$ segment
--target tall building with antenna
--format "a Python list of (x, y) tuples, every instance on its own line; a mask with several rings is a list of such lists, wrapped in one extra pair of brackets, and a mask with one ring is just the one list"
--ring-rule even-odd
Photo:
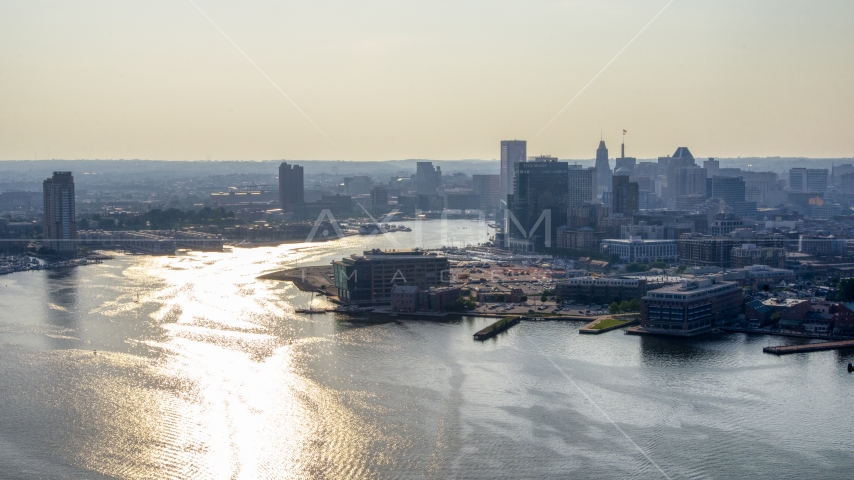
[(601, 197), (604, 192), (610, 191), (612, 182), (611, 178), (612, 174), (608, 159), (608, 150), (605, 144), (604, 140), (600, 140), (599, 146), (596, 152), (595, 168), (596, 172), (597, 197)]

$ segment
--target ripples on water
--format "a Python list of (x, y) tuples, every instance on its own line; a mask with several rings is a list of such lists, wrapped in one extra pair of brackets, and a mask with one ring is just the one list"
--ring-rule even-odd
[[(854, 379), (843, 370), (853, 355), (842, 351), (782, 357), (762, 355), (761, 346), (786, 340), (728, 334), (684, 341), (633, 337), (614, 332), (594, 337), (577, 335), (579, 324), (556, 322), (523, 323), (489, 342), (474, 343), (470, 336), (490, 320), (471, 318), (448, 322), (405, 320), (398, 324), (380, 319), (350, 319), (330, 314), (309, 317), (292, 313), (311, 299), (288, 284), (254, 280), (258, 275), (288, 266), (318, 264), (373, 246), (396, 247), (440, 244), (442, 232), (452, 232), (456, 243), (484, 241), (483, 225), (458, 220), (442, 231), (434, 221), (420, 232), (370, 239), (355, 237), (336, 242), (167, 257), (121, 257), (97, 266), (0, 276), (0, 477), (5, 478), (368, 478), (404, 477), (515, 478), (531, 477), (662, 478), (660, 471), (638, 451), (638, 446), (671, 478), (770, 476), (788, 478), (847, 476), (854, 463), (848, 442), (854, 421), (849, 413)], [(624, 437), (609, 418), (633, 440)]]

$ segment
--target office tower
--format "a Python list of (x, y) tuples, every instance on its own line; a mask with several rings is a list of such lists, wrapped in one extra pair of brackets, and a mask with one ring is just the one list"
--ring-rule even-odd
[(621, 214), (627, 217), (634, 215), (639, 209), (639, 185), (635, 182), (630, 182), (628, 175), (616, 175), (612, 177), (612, 212), (615, 214)]
[(473, 193), (481, 196), (481, 209), (491, 209), (498, 206), (500, 198), (500, 175), (472, 175), (472, 183)]
[(675, 197), (687, 195), (698, 194), (706, 195), (706, 173), (705, 169), (695, 166), (676, 168), (676, 176), (675, 189), (674, 193)]
[(371, 204), (373, 207), (384, 206), (388, 205), (388, 188), (380, 186), (374, 186), (370, 193), (371, 197)]
[[(547, 244), (551, 246), (555, 246), (557, 227), (562, 225), (566, 219), (568, 199), (568, 163), (552, 160), (550, 161), (516, 163), (515, 170), (514, 193), (508, 196), (508, 209), (524, 231), (521, 231), (512, 219), (506, 227), (511, 239), (518, 240), (517, 244), (529, 251)], [(550, 228), (546, 230), (546, 221)]]
[(806, 180), (807, 168), (792, 168), (789, 172), (789, 186), (791, 190), (800, 191), (806, 191)]
[(515, 164), (526, 161), (527, 155), (526, 141), (514, 140), (501, 141), (500, 181), (500, 199), (506, 200), (507, 195), (512, 194), (514, 190), (513, 184), (515, 172)]
[(828, 181), (828, 169), (807, 169), (806, 176), (806, 191), (811, 192), (824, 193), (827, 191)]
[(441, 180), (441, 171), (439, 166), (434, 168), (432, 162), (417, 162), (416, 179), (416, 193), (422, 195), (437, 194), (438, 192)]
[(659, 167), (665, 174), (664, 182), (661, 186), (660, 197), (666, 205), (671, 206), (675, 203), (675, 198), (677, 195), (677, 173), (680, 168), (692, 167), (696, 166), (695, 160), (688, 147), (678, 147), (673, 156), (665, 157), (659, 157), (658, 161)]
[(745, 202), (745, 195), (746, 189), (743, 177), (728, 177), (716, 176), (711, 178), (708, 184), (712, 190), (706, 194), (711, 198), (719, 198), (725, 201), (730, 207), (736, 204)]
[(572, 208), (581, 207), (584, 203), (594, 201), (595, 168), (583, 168), (576, 165), (568, 166), (568, 208)]
[(279, 195), (281, 208), (287, 210), (293, 207), (304, 204), (304, 182), (303, 167), (296, 165), (290, 165), (286, 162), (282, 162), (279, 168)]
[(708, 179), (719, 174), (720, 165), (719, 161), (713, 158), (709, 158), (708, 160), (704, 161), (703, 167), (706, 171)]
[(54, 172), (52, 177), (44, 180), (43, 185), (44, 213), (43, 238), (43, 247), (67, 255), (75, 255), (77, 248), (77, 231), (75, 201), (75, 189), (73, 176), (71, 172), (61, 172)]
[(611, 171), (608, 159), (608, 150), (606, 147), (604, 140), (600, 140), (599, 146), (596, 152), (596, 159), (595, 163), (596, 175), (597, 197), (601, 197), (602, 193), (609, 190), (611, 185)]
[(636, 165), (636, 158), (632, 157), (621, 157), (616, 159), (616, 164), (614, 173), (617, 174), (619, 170), (619, 172), (625, 174), (632, 174)]
[(361, 175), (357, 175), (352, 177), (345, 177), (344, 179), (345, 195), (355, 196), (369, 194), (373, 187), (373, 182), (370, 176)]

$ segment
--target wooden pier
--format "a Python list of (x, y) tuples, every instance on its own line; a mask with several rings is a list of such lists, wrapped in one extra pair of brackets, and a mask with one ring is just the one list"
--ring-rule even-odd
[(847, 340), (843, 341), (839, 341), (815, 343), (796, 345), (764, 347), (762, 352), (778, 355), (819, 351), (842, 349), (843, 348), (854, 348), (854, 340)]

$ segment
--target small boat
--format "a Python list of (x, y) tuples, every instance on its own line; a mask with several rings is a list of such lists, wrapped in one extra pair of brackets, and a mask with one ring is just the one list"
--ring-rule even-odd
[(850, 373), (854, 372), (854, 365), (851, 364), (853, 363), (849, 363), (847, 367), (848, 371), (848, 373)]

